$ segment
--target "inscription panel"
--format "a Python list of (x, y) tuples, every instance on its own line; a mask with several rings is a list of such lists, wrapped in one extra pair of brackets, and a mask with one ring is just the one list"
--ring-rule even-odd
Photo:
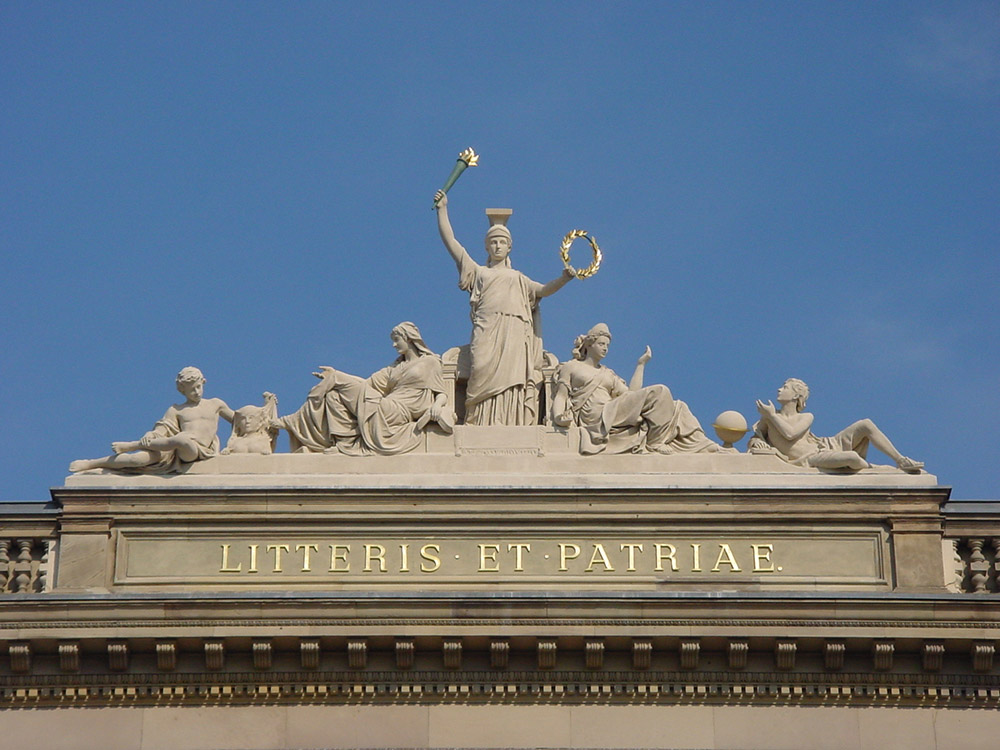
[(114, 580), (116, 585), (244, 587), (332, 589), (385, 587), (398, 588), (473, 588), (505, 586), (516, 588), (621, 588), (658, 589), (696, 584), (746, 588), (885, 588), (890, 585), (885, 565), (885, 533), (870, 529), (810, 531), (741, 530), (737, 533), (716, 534), (670, 533), (526, 533), (413, 535), (351, 532), (334, 534), (300, 530), (287, 532), (193, 531), (183, 534), (134, 530), (118, 533)]

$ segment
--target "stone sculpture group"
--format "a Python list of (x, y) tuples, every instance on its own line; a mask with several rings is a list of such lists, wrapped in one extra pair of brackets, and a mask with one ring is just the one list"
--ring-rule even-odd
[[(479, 430), (504, 425), (579, 431), (579, 453), (686, 453), (735, 452), (710, 440), (687, 405), (662, 384), (643, 386), (644, 367), (653, 354), (647, 346), (628, 383), (603, 364), (612, 339), (608, 326), (599, 323), (575, 340), (572, 359), (558, 365), (547, 384), (539, 318), (539, 303), (577, 277), (571, 267), (544, 285), (511, 267), (512, 236), (506, 225), (510, 210), (487, 210), (486, 264), (478, 264), (455, 238), (448, 215), (446, 192), (438, 190), (433, 199), (441, 240), (458, 267), (459, 287), (469, 294), (472, 331), (468, 350), (470, 366), (464, 385), (464, 424)], [(326, 366), (313, 373), (319, 380), (296, 411), (279, 418), (275, 396), (264, 393), (264, 406), (246, 406), (233, 412), (222, 399), (203, 397), (205, 378), (196, 367), (184, 367), (175, 383), (186, 401), (170, 407), (154, 428), (136, 441), (112, 443), (112, 454), (98, 459), (72, 461), (70, 472), (104, 469), (122, 473), (174, 473), (193, 463), (219, 454), (218, 417), (233, 423), (233, 433), (223, 453), (272, 454), (279, 429), (287, 431), (292, 452), (392, 456), (418, 449), (428, 429), (451, 435), (456, 423), (456, 404), (451, 403), (441, 359), (428, 348), (415, 324), (405, 321), (392, 329), (390, 337), (398, 356), (393, 363), (364, 379)], [(760, 419), (755, 425), (748, 452), (774, 455), (791, 464), (830, 471), (856, 471), (869, 467), (865, 453), (871, 444), (893, 459), (900, 470), (918, 474), (924, 464), (905, 457), (869, 419), (856, 422), (831, 438), (818, 438), (810, 430), (814, 415), (803, 411), (809, 392), (804, 382), (791, 378), (777, 391), (778, 406), (757, 400)]]
[(441, 361), (425, 344), (417, 327), (412, 322), (403, 322), (393, 328), (389, 337), (399, 355), (394, 363), (365, 379), (326, 367), (313, 374), (321, 380), (309, 393), (306, 402), (297, 412), (273, 421), (273, 427), (288, 431), (292, 452), (335, 452), (350, 455), (392, 455), (411, 451), (419, 444), (422, 431), (432, 422), (449, 434), (453, 428), (453, 419), (449, 413)]

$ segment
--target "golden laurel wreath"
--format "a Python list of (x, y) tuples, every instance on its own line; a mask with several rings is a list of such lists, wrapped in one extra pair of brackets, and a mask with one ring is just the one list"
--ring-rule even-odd
[[(579, 279), (587, 278), (596, 274), (600, 267), (603, 257), (602, 252), (597, 243), (595, 238), (591, 236), (584, 230), (573, 230), (566, 234), (560, 248), (560, 256), (564, 265), (567, 269), (572, 270)], [(581, 237), (586, 238), (590, 243), (593, 253), (593, 259), (590, 265), (584, 269), (573, 269), (570, 264), (570, 250), (571, 246), (576, 239)]]

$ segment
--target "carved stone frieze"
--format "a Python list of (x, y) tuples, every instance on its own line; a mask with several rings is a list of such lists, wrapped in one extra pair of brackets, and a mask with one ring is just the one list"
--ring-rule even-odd
[(557, 648), (557, 641), (554, 639), (539, 639), (537, 643), (537, 661), (539, 669), (552, 669), (556, 666)]
[(255, 640), (252, 644), (252, 655), (254, 668), (260, 670), (268, 670), (272, 668), (273, 652), (273, 646), (271, 640)]
[(129, 663), (129, 650), (127, 641), (109, 641), (107, 645), (108, 664), (111, 671), (122, 672), (128, 669)]
[(351, 669), (358, 670), (365, 669), (367, 665), (368, 655), (368, 644), (366, 640), (362, 639), (353, 639), (348, 641), (347, 646), (348, 664)]
[(442, 651), (443, 663), (446, 669), (460, 669), (462, 664), (462, 652), (463, 648), (461, 639), (453, 638), (447, 638), (442, 641)]
[(313, 639), (302, 639), (299, 644), (300, 658), (300, 662), (303, 669), (318, 669), (320, 661), (321, 648), (319, 640)]
[(584, 645), (585, 665), (587, 669), (596, 670), (601, 669), (604, 663), (605, 645), (603, 639), (587, 639)]
[(940, 641), (925, 641), (923, 645), (922, 654), (922, 666), (925, 671), (932, 672), (939, 672), (943, 666), (945, 651), (944, 643)]
[(223, 640), (206, 640), (204, 644), (204, 657), (206, 669), (215, 671), (223, 669), (225, 656), (225, 648)]
[(490, 665), (492, 669), (506, 669), (509, 663), (510, 643), (508, 639), (491, 639), (490, 644)]
[(747, 641), (739, 640), (730, 640), (728, 644), (727, 655), (730, 669), (736, 669), (741, 670), (746, 668), (747, 664), (747, 658), (749, 651), (749, 647)]
[(780, 640), (776, 642), (774, 651), (776, 668), (780, 670), (790, 670), (795, 668), (797, 649), (797, 645), (795, 641), (789, 640)]
[(63, 641), (58, 644), (58, 649), (59, 665), (62, 672), (75, 672), (79, 671), (80, 665), (80, 646), (79, 642)]
[(413, 667), (416, 649), (414, 640), (411, 638), (396, 638), (394, 644), (395, 658), (395, 662), (398, 669), (409, 669)]
[(883, 641), (877, 641), (873, 644), (872, 649), (873, 666), (876, 671), (888, 671), (892, 669), (895, 646), (891, 641)]
[(11, 642), (8, 646), (8, 651), (11, 671), (15, 673), (26, 673), (30, 671), (32, 660), (32, 651), (31, 644), (27, 642)]
[(634, 639), (632, 643), (632, 665), (634, 669), (643, 670), (649, 669), (652, 663), (653, 649), (652, 641), (648, 639)]
[(834, 671), (843, 669), (846, 651), (845, 643), (840, 640), (829, 640), (824, 643), (824, 665), (827, 670)]
[(679, 659), (681, 668), (687, 670), (693, 670), (698, 668), (701, 645), (699, 639), (682, 639), (679, 644)]
[(157, 668), (162, 671), (172, 671), (176, 669), (177, 663), (177, 644), (173, 641), (161, 641), (156, 644), (155, 648), (156, 652)]
[(993, 642), (975, 642), (971, 646), (973, 667), (974, 671), (980, 673), (992, 671), (996, 647)]

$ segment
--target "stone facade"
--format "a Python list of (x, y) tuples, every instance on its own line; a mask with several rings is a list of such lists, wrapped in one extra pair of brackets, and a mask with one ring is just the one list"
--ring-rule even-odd
[(53, 503), (12, 505), (0, 518), (0, 650), (0, 692), (9, 747), (43, 731), (53, 747), (869, 747), (986, 747), (1000, 726), (1000, 665), (995, 654), (1000, 632), (997, 580), (1000, 502), (956, 503), (932, 475), (877, 470), (845, 477), (792, 466), (775, 457), (740, 454), (580, 456), (555, 433), (510, 428), (505, 450), (457, 427), (452, 450), (402, 456), (357, 458), (317, 455), (219, 456), (172, 477), (79, 473), (53, 492)]

